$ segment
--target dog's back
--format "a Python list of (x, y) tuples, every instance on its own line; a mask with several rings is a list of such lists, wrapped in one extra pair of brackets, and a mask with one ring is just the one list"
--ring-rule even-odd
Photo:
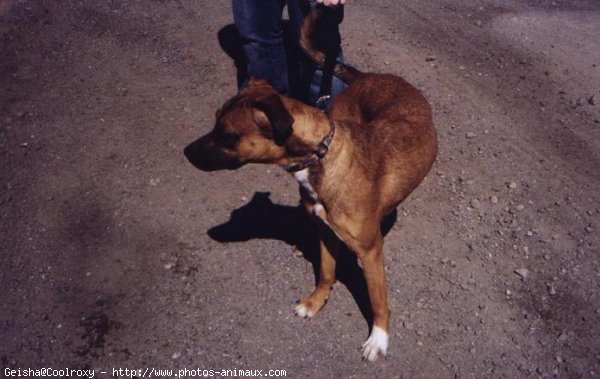
[[(425, 97), (413, 86), (402, 78), (390, 74), (364, 73), (349, 65), (337, 63), (333, 73), (348, 84), (348, 88), (337, 95), (331, 107), (329, 115), (330, 119), (338, 124), (342, 123), (349, 132), (349, 137), (357, 142), (352, 146), (365, 146), (364, 151), (357, 152), (357, 159), (370, 162), (366, 165), (372, 170), (363, 174), (382, 176), (386, 178), (379, 189), (380, 203), (385, 205), (382, 215), (392, 210), (422, 181), (434, 162), (437, 152), (437, 136), (432, 124), (431, 109)], [(301, 36), (301, 44), (307, 54), (319, 65), (325, 65), (326, 53), (322, 49), (333, 43), (318, 41), (314, 37), (326, 36), (333, 32), (327, 29), (333, 23), (326, 8), (316, 8), (311, 10), (303, 25)]]

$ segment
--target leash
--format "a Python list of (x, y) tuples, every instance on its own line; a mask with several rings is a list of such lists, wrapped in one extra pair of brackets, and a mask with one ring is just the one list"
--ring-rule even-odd
[(336, 127), (334, 122), (330, 120), (330, 130), (317, 146), (312, 155), (306, 160), (288, 165), (285, 168), (286, 171), (292, 173), (306, 169), (306, 168), (315, 164), (320, 160), (325, 157), (328, 151), (334, 136)]
[[(328, 113), (332, 98), (332, 84), (338, 57), (341, 52), (341, 37), (339, 33), (339, 25), (343, 18), (343, 5), (334, 9), (325, 7), (326, 11), (324, 15), (324, 23), (330, 27), (325, 32), (324, 38), (326, 39), (325, 54), (325, 59), (322, 68), (321, 84), (318, 98), (315, 105), (325, 113)], [(322, 4), (316, 6), (324, 7)]]

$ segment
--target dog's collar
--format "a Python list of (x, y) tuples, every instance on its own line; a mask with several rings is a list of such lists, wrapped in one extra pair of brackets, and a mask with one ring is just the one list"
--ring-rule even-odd
[(295, 172), (300, 171), (308, 167), (313, 165), (323, 158), (324, 158), (328, 151), (334, 136), (336, 127), (334, 122), (330, 120), (330, 131), (317, 146), (312, 155), (308, 158), (303, 161), (295, 163), (290, 164), (285, 166), (285, 170), (292, 173)]

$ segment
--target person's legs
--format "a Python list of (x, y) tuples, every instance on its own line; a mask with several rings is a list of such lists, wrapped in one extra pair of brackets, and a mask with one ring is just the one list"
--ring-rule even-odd
[[(284, 43), (282, 25), (282, 9), (284, 3), (280, 0), (232, 0), (234, 20), (237, 31), (244, 42), (243, 47), (246, 60), (246, 77), (239, 80), (239, 87), (243, 86), (250, 76), (260, 77), (268, 80), (280, 93), (292, 96), (300, 100), (314, 105), (320, 95), (323, 72), (305, 55), (299, 43), (300, 31), (304, 18), (311, 6), (315, 6), (317, 1), (297, 0), (287, 0), (288, 12), (290, 24), (290, 40), (286, 47)], [(345, 83), (334, 75), (331, 87), (331, 95), (334, 96), (346, 87)], [(342, 61), (341, 48), (337, 61)], [(343, 15), (340, 13), (339, 22)]]
[(286, 54), (283, 41), (282, 22), (282, 2), (278, 0), (232, 0), (234, 21), (237, 30), (244, 42), (243, 49), (246, 56), (247, 76), (239, 85), (243, 86), (250, 76), (267, 79), (280, 93), (289, 94), (289, 86)]

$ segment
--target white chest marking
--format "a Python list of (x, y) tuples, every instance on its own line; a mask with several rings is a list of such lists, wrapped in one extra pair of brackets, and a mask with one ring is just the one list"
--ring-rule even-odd
[(318, 195), (309, 180), (309, 169), (307, 168), (300, 171), (295, 172), (294, 175), (295, 178), (298, 182), (305, 190), (308, 195), (314, 203), (314, 207), (313, 211), (314, 215), (320, 217), (320, 212), (324, 209), (322, 204), (319, 200)]

